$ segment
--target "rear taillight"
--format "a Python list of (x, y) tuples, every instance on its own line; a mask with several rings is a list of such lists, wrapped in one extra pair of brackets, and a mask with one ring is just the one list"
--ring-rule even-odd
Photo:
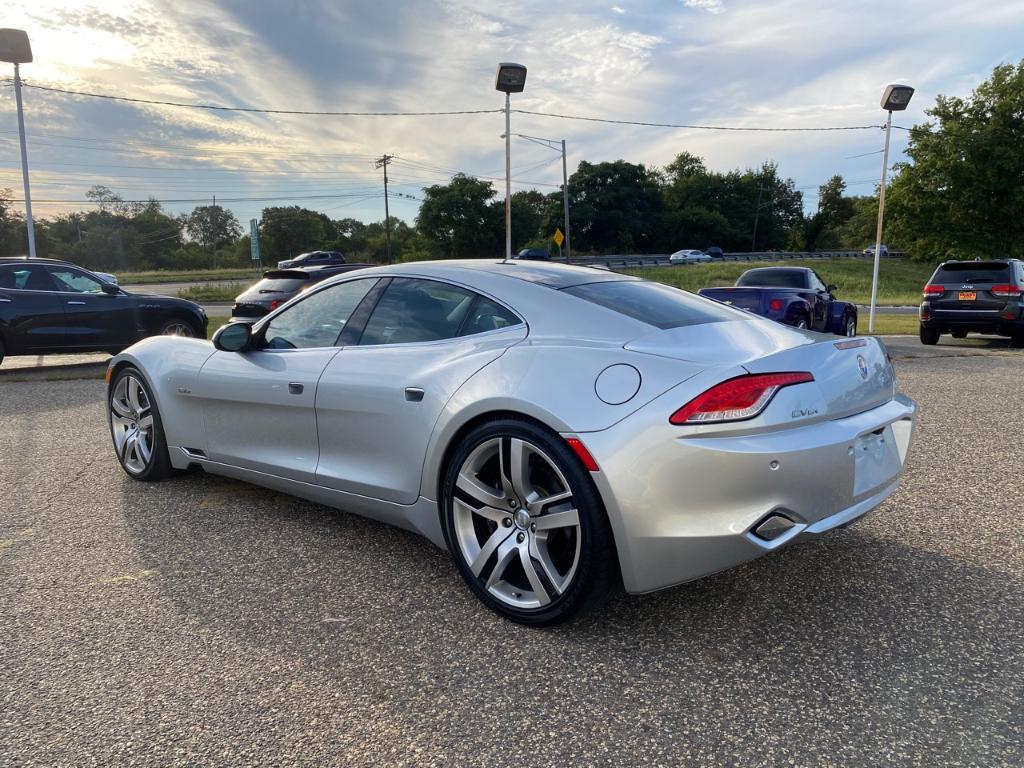
[(994, 296), (1006, 298), (1019, 297), (1022, 292), (1022, 287), (1012, 284), (999, 284), (991, 286), (990, 291)]
[(282, 303), (280, 300), (273, 300), (270, 302), (269, 309), (272, 311), (279, 307)]
[(779, 373), (745, 375), (722, 382), (698, 396), (672, 414), (670, 422), (676, 425), (734, 421), (756, 417), (767, 406), (779, 389), (784, 387), (814, 381), (813, 375), (808, 372), (785, 372)]
[(778, 312), (782, 310), (783, 306), (783, 301), (780, 299), (772, 299), (770, 302), (770, 310), (774, 312)]
[(923, 291), (923, 295), (925, 298), (944, 295), (946, 289), (942, 286), (936, 285), (926, 285)]

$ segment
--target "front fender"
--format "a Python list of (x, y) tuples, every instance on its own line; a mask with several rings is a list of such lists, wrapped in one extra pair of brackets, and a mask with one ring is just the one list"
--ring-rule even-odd
[(857, 313), (856, 306), (848, 302), (834, 300), (830, 304), (825, 332), (842, 335), (845, 331), (844, 317), (848, 314), (852, 314), (856, 319)]

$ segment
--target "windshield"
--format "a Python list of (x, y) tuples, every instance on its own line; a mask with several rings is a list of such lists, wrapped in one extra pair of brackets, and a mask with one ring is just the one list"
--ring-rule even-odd
[(1012, 272), (1008, 263), (1000, 262), (964, 262), (962, 263), (951, 263), (939, 267), (931, 280), (932, 284), (948, 284), (993, 283), (1012, 282)]
[(790, 269), (767, 268), (765, 269), (755, 269), (745, 272), (736, 282), (736, 286), (770, 287), (807, 288), (807, 274), (804, 270)]
[(633, 281), (609, 281), (584, 284), (563, 289), (567, 293), (662, 329), (696, 325), (738, 319), (733, 311), (687, 292), (658, 283), (637, 280)]

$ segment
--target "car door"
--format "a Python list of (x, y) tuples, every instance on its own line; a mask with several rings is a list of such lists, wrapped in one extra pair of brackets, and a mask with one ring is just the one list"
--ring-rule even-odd
[(65, 346), (65, 318), (62, 300), (55, 292), (53, 283), (43, 265), (20, 262), (13, 264), (0, 264), (0, 337), (3, 341), (6, 354), (27, 354), (62, 350)]
[(140, 338), (136, 298), (120, 291), (116, 294), (103, 293), (102, 281), (85, 271), (69, 265), (48, 265), (47, 269), (54, 284), (54, 288), (64, 307), (66, 335), (66, 344), (69, 349), (112, 349), (119, 350), (132, 344)]
[(356, 345), (347, 346), (327, 365), (317, 391), (317, 426), (320, 437), (320, 455), (316, 483), (335, 489), (405, 505), (417, 501), (426, 449), (434, 426), (448, 400), (465, 381), (527, 335), (527, 327), (515, 313), (492, 299), (451, 283), (423, 279), (395, 278), (386, 286)]
[(306, 482), (313, 482), (319, 453), (318, 432), (314, 407), (318, 383), (325, 367), (339, 351), (338, 338), (356, 308), (378, 280), (364, 278), (315, 289), (298, 302), (268, 317), (254, 331), (256, 348), (243, 352), (216, 351), (204, 364), (197, 377), (193, 395), (202, 399), (206, 434), (206, 455), (214, 461)]
[(809, 286), (814, 295), (812, 310), (812, 329), (822, 331), (826, 329), (828, 322), (828, 315), (831, 296), (827, 290), (825, 284), (817, 274), (813, 270), (809, 272)]

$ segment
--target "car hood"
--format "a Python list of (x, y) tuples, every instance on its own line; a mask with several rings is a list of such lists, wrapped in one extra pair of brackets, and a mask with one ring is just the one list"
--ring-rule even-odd
[(152, 294), (134, 293), (129, 291), (124, 292), (148, 306), (154, 307), (156, 306), (168, 308), (179, 308), (188, 309), (194, 312), (203, 312), (201, 305), (196, 302), (186, 299), (156, 294)]

